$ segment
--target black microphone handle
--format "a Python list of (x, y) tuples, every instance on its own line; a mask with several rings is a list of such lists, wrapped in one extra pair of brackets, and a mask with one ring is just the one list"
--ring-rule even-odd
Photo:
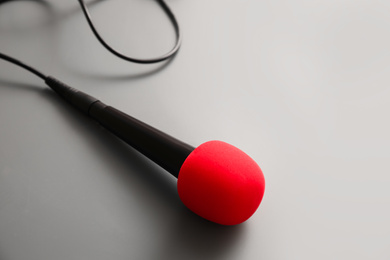
[(169, 172), (177, 178), (181, 167), (183, 163), (188, 156), (195, 148), (142, 122), (110, 106), (108, 106), (91, 96), (67, 85), (52, 77), (47, 77), (45, 83), (56, 92), (71, 104), (86, 114), (94, 119), (111, 132), (153, 161)]

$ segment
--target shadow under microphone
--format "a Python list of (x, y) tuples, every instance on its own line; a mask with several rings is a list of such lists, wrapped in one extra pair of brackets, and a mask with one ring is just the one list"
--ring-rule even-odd
[(195, 148), (114, 108), (103, 103), (97, 99), (89, 95), (69, 86), (50, 76), (45, 79), (46, 84), (72, 105), (101, 124), (105, 128), (173, 175), (178, 179), (177, 185), (179, 197), (188, 208), (200, 216), (210, 221), (225, 225), (235, 225), (243, 222), (252, 216), (259, 206), (264, 195), (265, 183), (264, 175), (256, 162), (241, 150), (231, 145), (221, 141), (208, 141)]

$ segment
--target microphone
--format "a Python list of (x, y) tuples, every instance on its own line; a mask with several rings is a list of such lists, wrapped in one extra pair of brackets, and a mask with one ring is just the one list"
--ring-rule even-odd
[(191, 211), (208, 220), (223, 225), (235, 225), (243, 222), (252, 216), (259, 206), (264, 195), (265, 181), (262, 171), (255, 161), (238, 148), (221, 141), (208, 141), (195, 148), (116, 109), (103, 103), (97, 99), (65, 84), (50, 76), (44, 80), (48, 86), (72, 105), (94, 119), (115, 135), (159, 165), (178, 179), (177, 183), (178, 193), (181, 200)]

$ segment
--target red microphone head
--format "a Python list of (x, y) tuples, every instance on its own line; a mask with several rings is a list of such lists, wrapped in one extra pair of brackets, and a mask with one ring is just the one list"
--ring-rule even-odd
[(258, 207), (263, 197), (265, 186), (265, 182), (263, 174), (260, 168), (252, 158), (239, 149), (229, 144), (219, 141), (209, 141), (196, 148), (185, 160), (180, 170), (178, 177), (178, 189), (179, 197), (186, 206), (195, 213), (208, 220), (225, 225), (233, 225), (241, 223), (251, 217)]

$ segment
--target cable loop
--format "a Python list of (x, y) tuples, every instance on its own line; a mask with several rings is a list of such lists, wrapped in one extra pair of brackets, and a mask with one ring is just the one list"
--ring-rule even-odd
[(127, 56), (111, 47), (102, 37), (98, 32), (93, 23), (90, 13), (83, 0), (78, 0), (87, 21), (93, 33), (101, 44), (109, 51), (116, 56), (127, 61), (143, 64), (148, 64), (160, 62), (168, 59), (175, 55), (179, 49), (181, 44), (181, 36), (179, 26), (177, 21), (174, 15), (166, 3), (162, 0), (156, 0), (167, 15), (172, 23), (175, 30), (176, 36), (176, 42), (174, 46), (170, 51), (163, 55), (159, 57), (150, 59), (142, 59), (134, 58)]
[[(129, 57), (117, 51), (107, 44), (100, 35), (97, 31), (91, 19), (91, 16), (83, 0), (78, 0), (89, 25), (94, 34), (101, 44), (109, 51), (116, 56), (125, 60), (136, 63), (144, 64), (148, 64), (160, 62), (168, 59), (174, 56), (178, 51), (180, 47), (181, 43), (181, 38), (179, 26), (177, 21), (174, 15), (170, 9), (164, 1), (165, 0), (156, 0), (160, 5), (171, 21), (175, 30), (176, 34), (176, 42), (174, 47), (167, 53), (159, 57), (150, 59), (140, 59)], [(43, 73), (37, 69), (21, 61), (10, 56), (0, 52), (0, 60), (4, 60), (27, 70), (44, 80), (48, 77)], [(0, 0), (0, 4), (13, 1), (11, 0)], [(44, 0), (35, 0), (39, 2), (44, 2)]]

